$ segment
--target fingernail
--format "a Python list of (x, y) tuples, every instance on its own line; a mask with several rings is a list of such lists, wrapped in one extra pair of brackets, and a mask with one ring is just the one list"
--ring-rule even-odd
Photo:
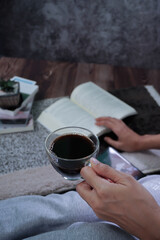
[(92, 157), (90, 160), (91, 164), (92, 167), (92, 163), (94, 165), (99, 165), (100, 163), (98, 160)]

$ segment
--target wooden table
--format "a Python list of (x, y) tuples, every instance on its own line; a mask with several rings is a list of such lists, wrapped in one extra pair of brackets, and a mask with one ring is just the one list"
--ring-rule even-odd
[(36, 95), (36, 99), (41, 99), (57, 97), (69, 95), (75, 87), (81, 83), (88, 81), (92, 81), (101, 87), (107, 90), (111, 90), (115, 89), (124, 88), (141, 85), (153, 85), (160, 94), (160, 86), (159, 82), (160, 76), (160, 70), (152, 69), (142, 69), (126, 67), (121, 67), (104, 64), (75, 63), (63, 62), (54, 62), (39, 60), (35, 60), (12, 58), (2, 57), (0, 60), (0, 77), (7, 79), (12, 77), (16, 75), (37, 81), (37, 83), (40, 87), (39, 93)]

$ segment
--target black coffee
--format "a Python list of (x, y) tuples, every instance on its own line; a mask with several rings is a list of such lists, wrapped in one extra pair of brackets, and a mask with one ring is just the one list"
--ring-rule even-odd
[(67, 134), (69, 135), (65, 135), (61, 136), (54, 140), (54, 141), (51, 146), (51, 148), (50, 150), (54, 152), (58, 157), (68, 159), (77, 159), (82, 158), (88, 156), (94, 152), (95, 148), (95, 146), (93, 142), (88, 138), (82, 135), (74, 134)]

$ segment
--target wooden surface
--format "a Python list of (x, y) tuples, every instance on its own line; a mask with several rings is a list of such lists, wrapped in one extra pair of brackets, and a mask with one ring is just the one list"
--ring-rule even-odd
[(58, 62), (54, 62), (38, 60), (34, 60), (2, 57), (0, 60), (0, 77), (7, 79), (12, 77), (16, 75), (37, 81), (37, 82), (40, 87), (39, 93), (37, 94), (36, 99), (40, 99), (70, 95), (71, 91), (79, 84), (87, 81), (92, 81), (106, 90), (110, 90), (148, 84), (154, 86), (160, 94), (160, 86), (159, 82), (160, 76), (160, 70), (148, 69), (140, 69), (134, 68), (113, 66), (105, 64), (98, 64), (78, 63)]

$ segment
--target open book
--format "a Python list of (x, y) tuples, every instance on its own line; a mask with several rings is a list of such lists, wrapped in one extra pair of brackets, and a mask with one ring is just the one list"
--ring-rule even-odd
[(62, 127), (73, 126), (77, 126), (86, 128), (90, 130), (99, 136), (110, 130), (104, 127), (100, 127), (95, 125), (95, 118), (102, 116), (109, 116), (114, 117), (120, 119), (136, 114), (136, 110), (127, 104), (101, 88), (92, 82), (87, 82), (82, 84), (81, 84), (74, 89), (71, 94), (70, 98), (66, 97), (59, 99), (41, 113), (38, 119), (39, 124), (40, 123), (50, 131), (53, 131), (57, 129)]

